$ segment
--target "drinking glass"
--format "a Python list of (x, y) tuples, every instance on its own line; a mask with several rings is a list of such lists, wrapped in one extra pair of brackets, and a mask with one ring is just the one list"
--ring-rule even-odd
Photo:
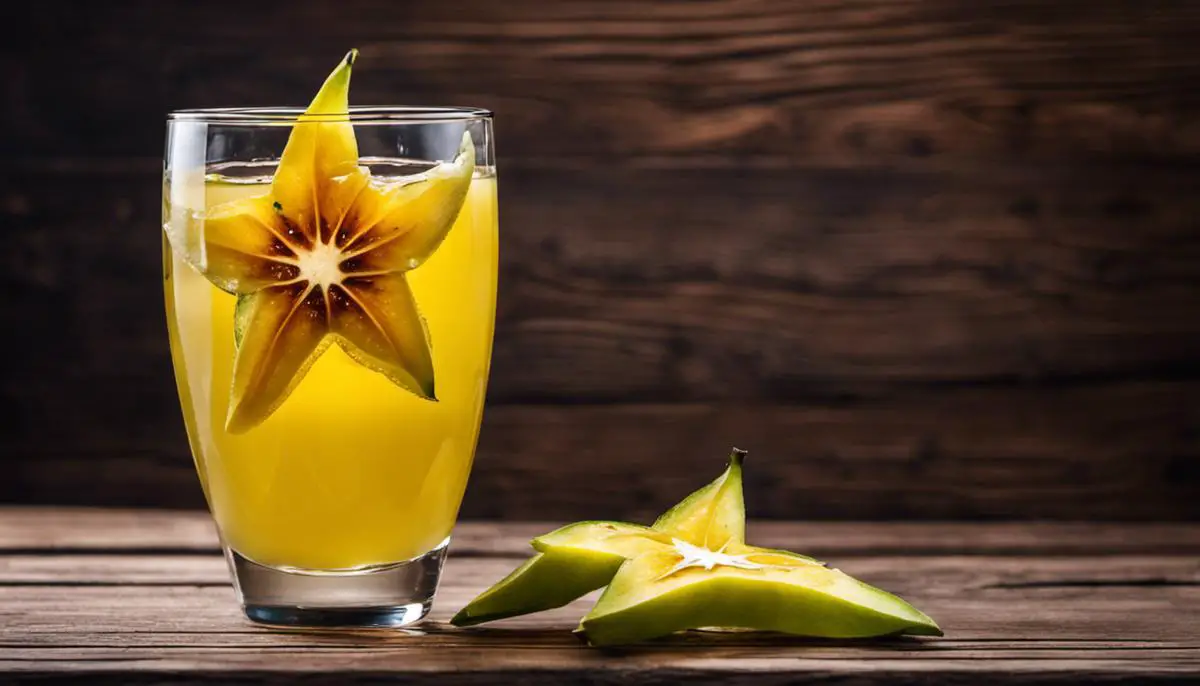
[[(268, 624), (312, 626), (403, 626), (419, 620), (429, 611), (473, 458), (484, 404), (493, 335), (497, 270), (497, 194), (491, 113), (476, 108), (351, 108), (348, 117), (357, 141), (358, 164), (344, 177), (325, 179), (308, 223), (288, 214), (271, 185), (293, 127), (324, 125), (298, 108), (181, 110), (168, 115), (163, 198), (164, 290), (174, 370), (192, 454), (246, 616)], [(439, 221), (450, 228), (419, 236), (422, 225)], [(466, 169), (458, 185), (447, 191), (447, 179)], [(261, 214), (229, 209), (262, 206)], [(473, 171), (463, 163), (473, 155)]]

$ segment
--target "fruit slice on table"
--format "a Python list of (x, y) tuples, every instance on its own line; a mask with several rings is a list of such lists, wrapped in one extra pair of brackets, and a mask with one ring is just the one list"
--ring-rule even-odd
[(725, 474), (694, 493), (659, 518), (651, 528), (615, 522), (581, 522), (533, 539), (536, 556), (477, 598), (453, 618), (452, 624), (465, 626), (561, 606), (603, 585), (609, 586), (578, 629), (593, 645), (609, 645), (634, 642), (693, 628), (720, 627), (775, 631), (814, 637), (855, 638), (893, 634), (942, 635), (937, 623), (903, 600), (812, 559), (792, 552), (749, 546), (744, 541), (744, 510), (742, 490), (742, 462), (745, 452), (734, 450)]
[(539, 552), (510, 574), (475, 599), (452, 618), (451, 623), (457, 626), (466, 626), (560, 607), (608, 583), (625, 560), (648, 550), (666, 545), (650, 528), (617, 522), (581, 522), (560, 529), (535, 539), (534, 546)]
[(747, 546), (732, 546), (724, 552), (701, 548), (678, 540), (674, 550), (646, 552), (624, 563), (594, 608), (582, 621), (579, 629), (593, 645), (625, 644), (665, 635), (681, 630), (707, 627), (744, 628), (830, 638), (866, 637), (900, 633), (942, 635), (934, 621), (899, 598), (804, 557)]
[(335, 341), (355, 360), (422, 398), (436, 400), (431, 342), (405, 275), (425, 262), (441, 244), (464, 203), (474, 170), (474, 144), (466, 132), (455, 159), (402, 182), (385, 182), (372, 177), (369, 169), (358, 164), (358, 147), (349, 115), (348, 94), (351, 70), (358, 51), (351, 51), (333, 72), (293, 127), (268, 194), (222, 204), (191, 218), (184, 230), (188, 240), (171, 240), (174, 250), (218, 287), (239, 297), (235, 322), (236, 359), (226, 429), (237, 434), (261, 423), (283, 402), (328, 345)]
[(744, 508), (742, 502), (741, 464), (745, 452), (735, 450), (726, 471), (718, 479), (691, 495), (658, 520), (653, 528), (618, 522), (582, 522), (567, 526), (534, 539), (532, 545), (539, 553), (471, 602), (450, 621), (457, 626), (467, 626), (559, 607), (608, 584), (625, 560), (651, 550), (669, 550), (675, 537), (702, 541), (710, 538), (722, 545), (731, 540), (742, 541), (744, 533)]

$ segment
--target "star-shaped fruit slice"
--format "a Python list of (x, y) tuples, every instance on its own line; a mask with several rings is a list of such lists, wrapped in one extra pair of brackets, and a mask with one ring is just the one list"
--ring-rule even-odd
[(277, 409), (329, 345), (336, 342), (350, 357), (424, 399), (436, 400), (433, 358), (429, 334), (405, 275), (421, 266), (442, 243), (464, 203), (474, 170), (474, 144), (466, 132), (455, 159), (399, 181), (373, 177), (368, 167), (361, 166), (348, 104), (349, 75), (358, 51), (351, 51), (329, 77), (292, 129), (268, 194), (224, 203), (191, 217), (185, 229), (188, 240), (171, 241), (175, 250), (220, 289), (239, 296), (234, 321), (236, 352), (227, 429), (237, 434), (258, 425)]
[(744, 511), (742, 489), (742, 452), (735, 450), (724, 474), (668, 511), (651, 527), (615, 522), (579, 522), (533, 540), (537, 555), (477, 598), (453, 618), (453, 624), (464, 626), (562, 606), (597, 588), (608, 586), (601, 597), (578, 629), (594, 646), (630, 643), (689, 629), (711, 627), (755, 629), (818, 637), (845, 638), (895, 634), (942, 635), (936, 623), (905, 601), (801, 554), (746, 545), (744, 541)]
[(744, 540), (744, 511), (741, 480), (742, 451), (734, 451), (729, 467), (719, 478), (686, 498), (658, 519), (652, 527), (621, 522), (587, 521), (569, 525), (534, 539), (531, 544), (538, 554), (470, 603), (451, 620), (454, 625), (466, 626), (559, 607), (608, 584), (626, 559), (667, 546), (676, 537), (702, 546), (709, 539), (718, 544), (731, 539)]

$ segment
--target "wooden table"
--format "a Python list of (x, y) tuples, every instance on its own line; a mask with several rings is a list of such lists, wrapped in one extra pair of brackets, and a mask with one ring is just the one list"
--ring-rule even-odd
[(601, 651), (582, 646), (570, 632), (587, 603), (466, 631), (448, 626), (446, 619), (476, 593), (511, 569), (528, 551), (526, 540), (552, 525), (465, 523), (458, 529), (437, 607), (427, 622), (412, 630), (350, 633), (282, 632), (251, 625), (239, 615), (211, 526), (202, 512), (0, 509), (0, 682), (197, 683), (228, 680), (341, 684), (390, 680), (434, 684), (589, 684), (750, 683), (767, 686), (811, 679), (832, 683), (950, 683), (961, 684), (1136, 681), (1189, 682), (1200, 680), (1200, 524), (1005, 524), (753, 523), (750, 537), (758, 544), (813, 553), (866, 580), (905, 596), (940, 621), (948, 636), (936, 640), (820, 641), (742, 634), (685, 634), (638, 647)]

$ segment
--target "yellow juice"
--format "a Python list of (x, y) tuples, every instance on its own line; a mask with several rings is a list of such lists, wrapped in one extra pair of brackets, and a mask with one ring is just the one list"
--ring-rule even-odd
[[(236, 297), (219, 289), (171, 250), (164, 235), (165, 287), (170, 340), (189, 439), (207, 499), (225, 543), (245, 557), (265, 565), (314, 570), (350, 569), (406, 561), (438, 547), (451, 533), (474, 454), (489, 368), (497, 280), (497, 200), (495, 179), (476, 174), (459, 215), (442, 244), (424, 264), (406, 274), (428, 328), (437, 383), (437, 401), (422, 399), (354, 360), (336, 344), (328, 347), (283, 403), (260, 424), (236, 435), (225, 431), (235, 354), (234, 317)], [(238, 183), (211, 178), (204, 184), (203, 203), (206, 207), (267, 192), (270, 183)]]

